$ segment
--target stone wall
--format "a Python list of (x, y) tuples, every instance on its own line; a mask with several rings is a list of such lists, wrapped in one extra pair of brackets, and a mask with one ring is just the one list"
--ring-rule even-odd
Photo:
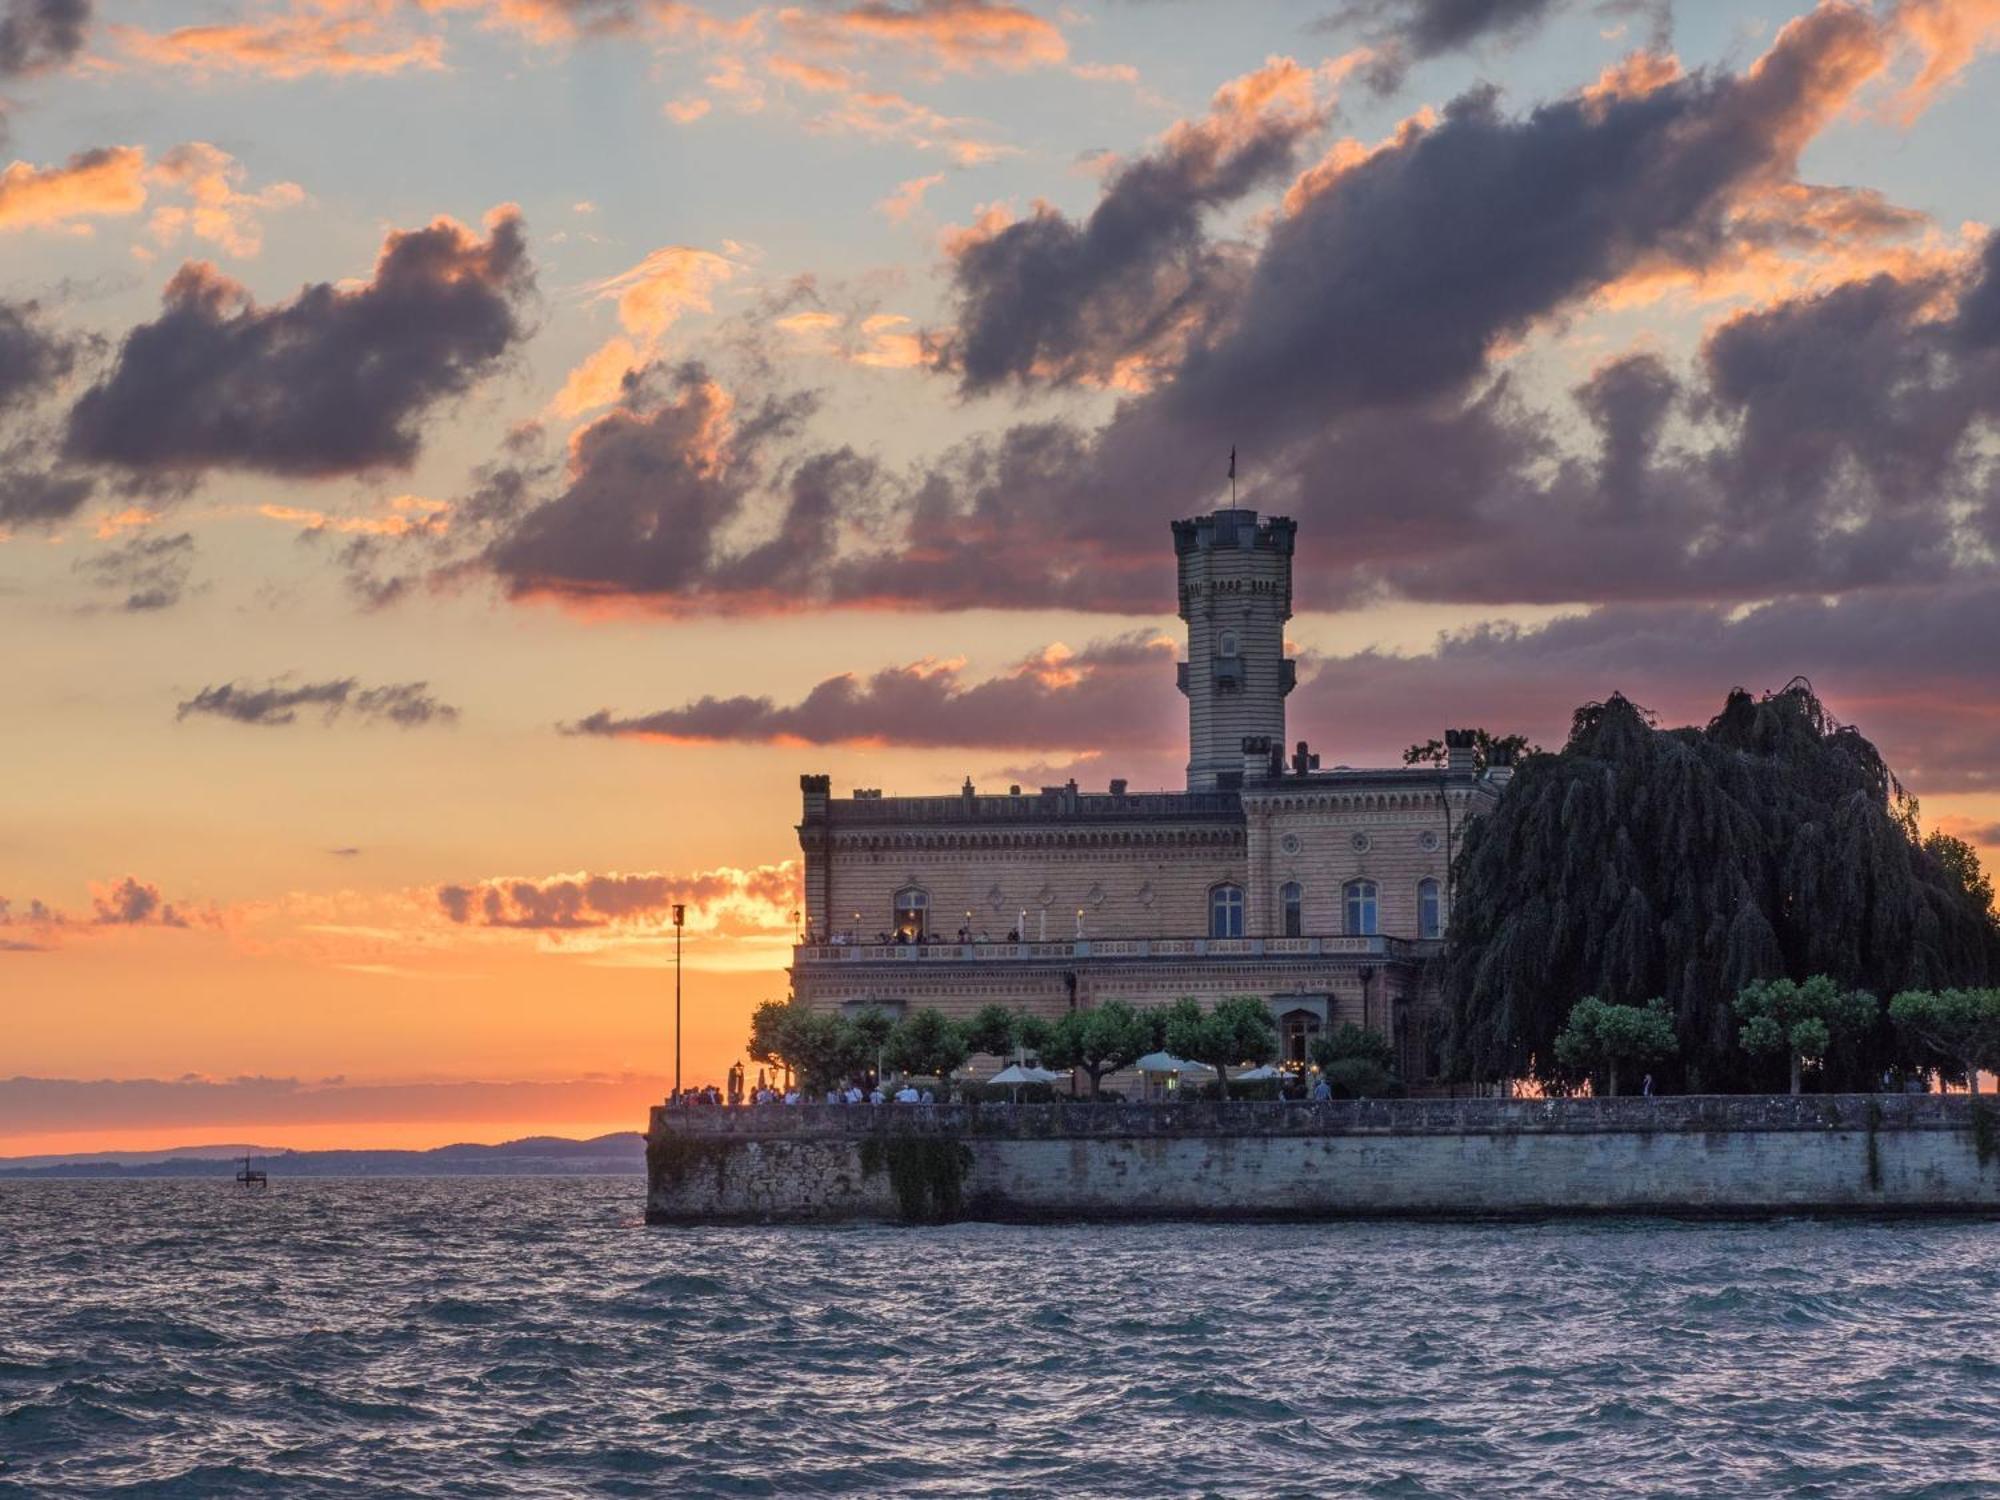
[(1739, 1214), (1873, 1212), (2000, 1213), (2000, 1159), (1995, 1159), (1992, 1107), (1958, 1096), (1721, 1096), (1644, 1100), (1410, 1100), (1285, 1104), (808, 1107), (654, 1112), (647, 1217), (656, 1222), (1008, 1219), (1551, 1215), (1585, 1213)]

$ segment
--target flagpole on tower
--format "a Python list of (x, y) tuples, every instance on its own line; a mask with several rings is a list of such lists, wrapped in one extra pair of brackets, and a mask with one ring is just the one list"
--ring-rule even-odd
[(1232, 445), (1229, 461), (1228, 475), (1231, 487), (1231, 509), (1236, 508), (1236, 476), (1237, 458), (1236, 447)]

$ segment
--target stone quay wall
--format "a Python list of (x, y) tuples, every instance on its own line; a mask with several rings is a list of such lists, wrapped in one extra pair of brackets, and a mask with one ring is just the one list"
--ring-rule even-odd
[(649, 1139), (648, 1220), (658, 1223), (1016, 1220), (1547, 1216), (1609, 1213), (1728, 1217), (1799, 1213), (2000, 1213), (2000, 1105), (1959, 1095), (1848, 1095), (1546, 1100), (1422, 1099), (1297, 1103), (771, 1106), (732, 1110), (654, 1108)]

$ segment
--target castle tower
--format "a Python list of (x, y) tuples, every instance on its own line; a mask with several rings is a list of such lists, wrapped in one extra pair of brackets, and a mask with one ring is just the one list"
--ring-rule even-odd
[(1261, 523), (1253, 509), (1221, 509), (1210, 515), (1172, 522), (1178, 568), (1180, 617), (1188, 624), (1188, 660), (1179, 666), (1179, 687), (1189, 701), (1190, 751), (1187, 786), (1193, 792), (1240, 786), (1244, 770), (1244, 740), (1264, 736), (1277, 747), (1285, 743), (1285, 698), (1294, 686), (1296, 663), (1284, 655), (1284, 625), (1291, 615), (1291, 575), (1296, 526), (1289, 518), (1273, 517)]

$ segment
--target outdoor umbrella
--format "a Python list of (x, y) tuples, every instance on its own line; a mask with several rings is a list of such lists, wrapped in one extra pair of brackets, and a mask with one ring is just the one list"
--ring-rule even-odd
[(1208, 1073), (1214, 1071), (1205, 1065), (1176, 1057), (1164, 1051), (1158, 1051), (1140, 1058), (1133, 1066), (1142, 1073)]
[(986, 1083), (1013, 1087), (1015, 1100), (1018, 1104), (1020, 1085), (1059, 1082), (1065, 1075), (1037, 1067), (1017, 1063), (992, 1076)]
[(1231, 1082), (1254, 1082), (1278, 1079), (1285, 1076), (1281, 1070), (1269, 1065), (1263, 1065), (1235, 1075)]

